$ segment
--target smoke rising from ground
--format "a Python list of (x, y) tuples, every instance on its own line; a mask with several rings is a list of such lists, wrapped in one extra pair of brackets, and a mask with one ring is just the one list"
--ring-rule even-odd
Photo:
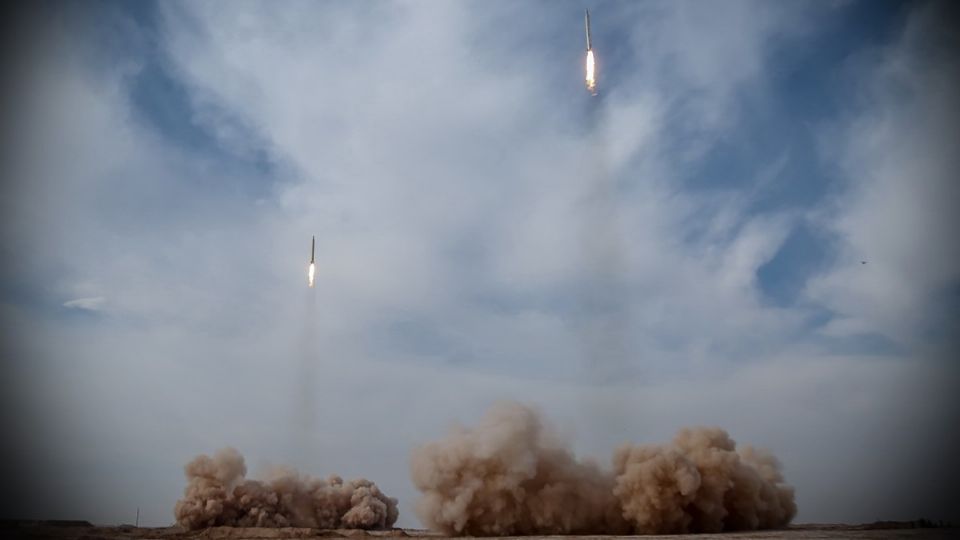
[(495, 406), (474, 430), (459, 430), (443, 441), (430, 443), (414, 451), (411, 465), (413, 482), (423, 494), (415, 509), (424, 525), (449, 534), (487, 535), (588, 533), (595, 531), (626, 531), (624, 524), (615, 511), (612, 477), (593, 464), (580, 461), (545, 429), (533, 410), (511, 403), (503, 403)]
[(342, 528), (373, 529), (392, 527), (398, 516), (397, 500), (384, 495), (373, 482), (363, 479), (345, 482), (335, 475), (326, 480), (302, 476), (291, 470), (278, 470), (266, 481), (245, 479), (246, 469), (243, 457), (234, 449), (229, 448), (218, 451), (213, 457), (200, 455), (185, 466), (188, 482), (183, 498), (176, 503), (175, 516), (178, 524), (188, 529), (196, 529), (214, 526), (232, 526)]
[(727, 433), (718, 428), (682, 429), (669, 445), (625, 445), (614, 453), (611, 471), (579, 459), (552, 434), (533, 409), (514, 403), (499, 403), (472, 429), (459, 429), (445, 439), (415, 449), (411, 463), (413, 481), (422, 494), (415, 509), (424, 525), (448, 534), (471, 535), (683, 533), (772, 528), (787, 525), (796, 512), (793, 489), (784, 484), (777, 460), (771, 454), (745, 446), (738, 449)]

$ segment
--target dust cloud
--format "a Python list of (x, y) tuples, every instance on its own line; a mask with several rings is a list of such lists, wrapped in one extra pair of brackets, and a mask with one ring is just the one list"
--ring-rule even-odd
[(344, 482), (340, 477), (332, 476), (326, 480), (302, 476), (290, 469), (278, 469), (265, 481), (246, 479), (246, 467), (243, 457), (234, 449), (228, 448), (219, 451), (212, 456), (200, 455), (185, 466), (188, 482), (183, 498), (176, 503), (174, 512), (178, 524), (191, 530), (214, 526), (261, 527), (293, 527), (379, 529), (392, 527), (398, 516), (397, 500), (384, 495), (375, 484), (365, 479)]
[(445, 439), (418, 447), (411, 458), (412, 479), (422, 494), (415, 510), (425, 526), (453, 535), (475, 535), (688, 533), (775, 528), (787, 525), (796, 512), (793, 489), (784, 483), (777, 460), (769, 453), (746, 446), (739, 448), (726, 432), (718, 428), (693, 428), (681, 430), (669, 445), (624, 445), (614, 453), (611, 470), (578, 458), (556, 437), (533, 409), (513, 402), (497, 403), (474, 429), (459, 428)]

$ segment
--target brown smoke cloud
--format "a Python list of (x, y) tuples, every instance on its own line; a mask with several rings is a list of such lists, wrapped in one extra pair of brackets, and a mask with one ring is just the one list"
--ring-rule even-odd
[(548, 430), (534, 410), (516, 403), (499, 403), (472, 429), (459, 429), (445, 439), (415, 449), (411, 463), (412, 479), (422, 495), (415, 509), (424, 525), (448, 534), (471, 535), (686, 533), (785, 527), (796, 512), (792, 487), (785, 485), (776, 460), (771, 454), (748, 447), (737, 449), (734, 441), (720, 428), (682, 429), (669, 445), (625, 445), (614, 453), (611, 471), (578, 459)]
[(373, 482), (363, 479), (344, 482), (340, 477), (332, 476), (326, 480), (302, 476), (291, 470), (279, 469), (266, 481), (245, 479), (246, 469), (243, 457), (233, 448), (219, 450), (213, 457), (200, 455), (185, 466), (188, 482), (183, 498), (176, 503), (175, 516), (178, 524), (188, 529), (196, 529), (214, 526), (285, 527), (381, 529), (391, 527), (398, 517), (397, 499), (385, 496)]

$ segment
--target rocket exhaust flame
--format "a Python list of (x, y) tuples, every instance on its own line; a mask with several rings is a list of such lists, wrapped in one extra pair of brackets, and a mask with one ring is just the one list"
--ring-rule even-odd
[(585, 82), (587, 90), (593, 95), (597, 95), (596, 89), (595, 68), (595, 61), (593, 49), (587, 51), (586, 58), (586, 73)]
[(310, 261), (308, 269), (308, 287), (314, 287), (315, 265), (314, 263), (315, 259), (315, 235), (311, 241), (311, 254)]
[(592, 42), (589, 11), (585, 9), (584, 19), (586, 35), (586, 49), (585, 82), (587, 90), (593, 95), (597, 95), (596, 87), (595, 68), (595, 60), (592, 46)]

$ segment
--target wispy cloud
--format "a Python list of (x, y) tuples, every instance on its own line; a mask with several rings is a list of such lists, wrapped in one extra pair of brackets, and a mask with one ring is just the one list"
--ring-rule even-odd
[(106, 301), (105, 297), (87, 297), (85, 298), (77, 298), (63, 303), (63, 307), (92, 311), (100, 311), (103, 307)]
[(849, 82), (855, 99), (847, 122), (824, 134), (824, 153), (841, 168), (846, 182), (838, 198), (820, 214), (819, 224), (831, 232), (840, 244), (835, 265), (809, 284), (808, 297), (837, 313), (825, 330), (835, 334), (881, 334), (906, 346), (929, 342), (931, 328), (940, 327), (939, 333), (957, 322), (956, 288), (960, 285), (960, 247), (954, 238), (960, 224), (955, 203), (960, 200), (960, 183), (956, 181), (960, 163), (960, 100), (954, 90), (960, 78), (960, 61), (946, 52), (958, 44), (956, 34), (942, 26), (950, 8), (931, 2), (918, 7), (895, 44), (872, 55), (863, 55), (853, 71), (861, 76)]

